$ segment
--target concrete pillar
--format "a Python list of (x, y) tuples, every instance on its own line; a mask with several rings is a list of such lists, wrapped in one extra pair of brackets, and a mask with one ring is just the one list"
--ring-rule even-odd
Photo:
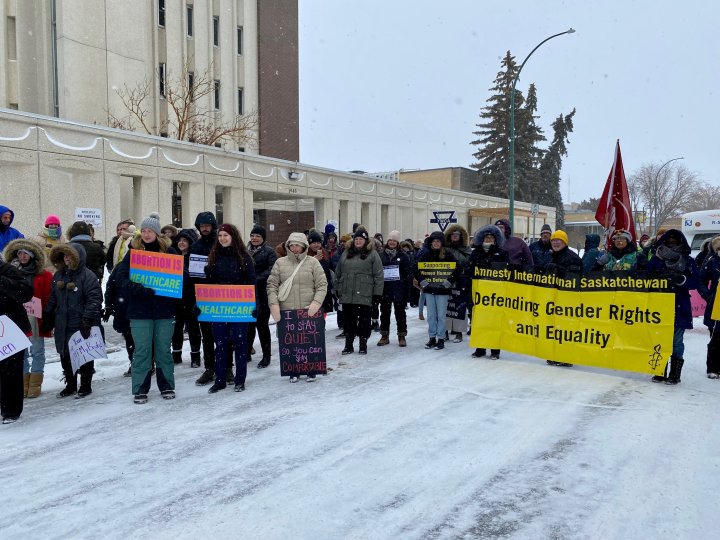
[(184, 189), (182, 194), (183, 216), (183, 227), (190, 228), (194, 227), (195, 219), (200, 212), (207, 210), (214, 211), (214, 204), (210, 207), (206, 206), (205, 183), (189, 183), (187, 186), (187, 197)]
[(252, 189), (245, 188), (243, 191), (243, 229), (245, 236), (249, 236), (249, 232), (253, 225), (254, 193)]

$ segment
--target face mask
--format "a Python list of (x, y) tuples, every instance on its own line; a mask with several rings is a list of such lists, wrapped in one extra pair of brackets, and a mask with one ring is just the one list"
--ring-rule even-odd
[(491, 248), (490, 247), (494, 245), (493, 243), (484, 242), (482, 245), (484, 250), (487, 251)]

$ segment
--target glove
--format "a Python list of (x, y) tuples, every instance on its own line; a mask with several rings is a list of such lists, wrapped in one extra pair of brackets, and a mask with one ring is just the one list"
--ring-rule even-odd
[(423, 290), (427, 288), (430, 285), (428, 281), (426, 280), (422, 280), (420, 283), (420, 288)]
[(112, 315), (113, 315), (113, 308), (111, 307), (106, 307), (102, 312), (102, 321), (107, 323)]
[(373, 303), (375, 304), (379, 304), (381, 303), (383, 298), (382, 295), (373, 295)]
[(80, 329), (80, 333), (83, 339), (87, 340), (91, 336), (92, 322), (90, 319), (83, 318), (81, 324)]
[(597, 258), (596, 263), (603, 266), (606, 265), (609, 259), (607, 252), (606, 252), (601, 255), (601, 256)]
[(443, 287), (448, 289), (452, 287), (452, 285), (450, 281), (446, 280), (445, 279), (442, 283), (442, 285)]
[(253, 309), (253, 311), (251, 313), (252, 318), (256, 319), (257, 320), (258, 313), (257, 309)]
[(316, 301), (313, 301), (307, 309), (308, 311), (308, 316), (313, 317), (317, 314), (321, 307), (321, 304)]
[(42, 316), (42, 323), (40, 329), (42, 333), (50, 333), (54, 328), (55, 320), (55, 316), (53, 312), (49, 312), (45, 311)]
[(277, 322), (280, 320), (280, 310), (279, 305), (275, 304), (274, 304), (270, 306), (271, 315), (272, 315), (274, 321)]
[(196, 304), (193, 308), (193, 314), (195, 317), (199, 317), (201, 315), (201, 311), (199, 307)]

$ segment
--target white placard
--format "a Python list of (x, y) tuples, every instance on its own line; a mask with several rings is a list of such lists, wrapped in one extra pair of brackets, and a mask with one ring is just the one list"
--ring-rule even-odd
[(79, 331), (71, 335), (68, 345), (73, 374), (83, 365), (88, 362), (96, 360), (107, 359), (107, 355), (102, 335), (98, 326), (91, 327), (91, 334), (87, 340), (83, 339)]
[(4, 360), (9, 357), (30, 347), (30, 342), (28, 338), (12, 320), (5, 314), (0, 317), (0, 361)]
[(93, 226), (98, 228), (103, 226), (103, 222), (102, 209), (94, 208), (81, 208), (75, 207), (75, 221), (83, 221)]
[(204, 270), (208, 260), (208, 256), (194, 254), (190, 254), (189, 259), (188, 272), (191, 277), (202, 278), (207, 278)]
[(393, 265), (384, 267), (384, 281), (400, 281), (400, 272), (399, 265)]
[(23, 304), (29, 317), (30, 316), (37, 318), (42, 318), (42, 304), (40, 299), (34, 296), (31, 301)]

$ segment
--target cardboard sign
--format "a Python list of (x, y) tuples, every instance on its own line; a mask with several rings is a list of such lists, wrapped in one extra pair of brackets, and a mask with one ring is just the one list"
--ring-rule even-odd
[(42, 304), (40, 299), (34, 296), (31, 301), (23, 304), (25, 308), (28, 315), (37, 318), (42, 318)]
[(388, 266), (384, 267), (384, 281), (400, 281), (400, 269), (399, 265)]
[(197, 319), (202, 322), (254, 322), (257, 320), (251, 315), (256, 306), (255, 301), (255, 285), (213, 285), (195, 284), (196, 303), (201, 312)]
[(204, 269), (207, 264), (208, 256), (195, 254), (189, 254), (189, 261), (188, 272), (191, 277), (206, 279), (206, 275)]
[(706, 307), (706, 302), (695, 289), (690, 291), (691, 301), (691, 308), (693, 317), (703, 317)]
[(156, 295), (174, 298), (182, 298), (183, 270), (184, 263), (183, 256), (179, 255), (132, 250), (130, 254), (130, 280), (154, 290)]
[(92, 225), (94, 227), (98, 228), (103, 226), (103, 218), (102, 209), (94, 208), (79, 208), (75, 207), (75, 221), (83, 221), (88, 224)]
[(321, 309), (311, 318), (305, 309), (300, 310), (286, 310), (281, 312), (281, 318), (277, 325), (280, 360), (281, 376), (297, 376), (310, 373), (327, 374), (325, 342), (325, 320)]
[(438, 285), (449, 279), (455, 270), (457, 263), (455, 262), (427, 262), (419, 261), (417, 265), (421, 278), (419, 281), (427, 281), (431, 284)]
[(4, 360), (9, 357), (30, 347), (30, 342), (28, 338), (12, 320), (5, 314), (0, 317), (0, 361)]
[(77, 373), (78, 369), (87, 362), (103, 359), (107, 359), (107, 355), (101, 332), (99, 327), (93, 326), (91, 329), (91, 334), (87, 340), (83, 339), (79, 331), (71, 335), (68, 344), (70, 357), (73, 373)]

